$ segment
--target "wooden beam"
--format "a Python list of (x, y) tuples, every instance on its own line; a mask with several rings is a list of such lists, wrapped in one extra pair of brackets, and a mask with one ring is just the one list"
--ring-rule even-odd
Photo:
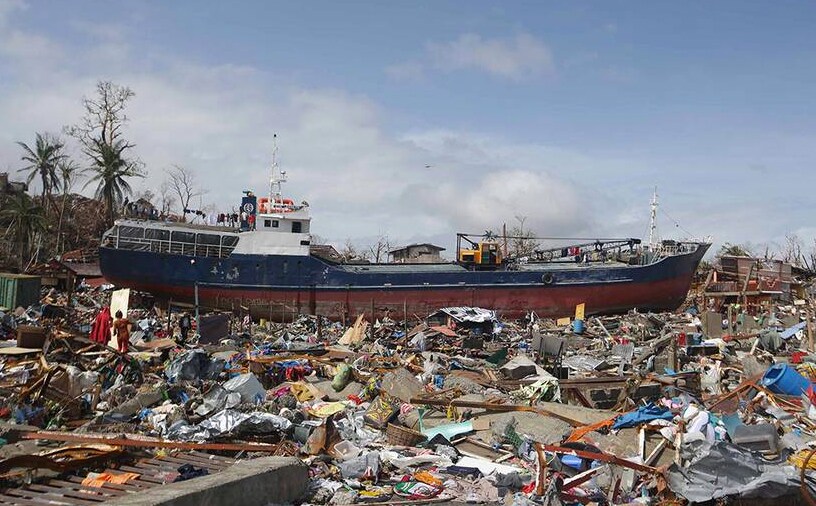
[(123, 446), (147, 448), (168, 448), (188, 450), (211, 450), (234, 451), (263, 452), (276, 452), (279, 446), (275, 444), (253, 443), (248, 442), (232, 443), (205, 443), (168, 441), (156, 438), (141, 437), (131, 437), (124, 435), (109, 436), (98, 434), (86, 434), (51, 431), (35, 431), (22, 434), (20, 438), (30, 440), (44, 440), (70, 442), (99, 443), (115, 446)]

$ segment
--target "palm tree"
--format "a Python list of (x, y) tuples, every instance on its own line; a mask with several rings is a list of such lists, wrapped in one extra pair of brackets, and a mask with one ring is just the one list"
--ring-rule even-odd
[(24, 155), (20, 158), (30, 164), (17, 172), (29, 171), (26, 181), (29, 185), (35, 177), (39, 176), (42, 183), (42, 201), (44, 206), (46, 195), (50, 196), (52, 190), (59, 188), (60, 181), (57, 172), (57, 167), (60, 161), (66, 157), (62, 152), (64, 145), (58, 139), (47, 134), (36, 133), (34, 149), (22, 142), (17, 143), (24, 149)]
[(27, 254), (33, 241), (38, 235), (46, 230), (47, 222), (43, 207), (36, 204), (26, 193), (21, 193), (8, 199), (0, 216), (9, 225), (5, 233), (12, 236), (14, 241), (18, 243), (20, 262), (20, 269), (24, 268)]
[(77, 164), (72, 160), (65, 158), (59, 162), (58, 167), (60, 173), (62, 192), (63, 192), (57, 234), (57, 252), (61, 254), (60, 243), (66, 203), (68, 194), (70, 191), (75, 179), (76, 174), (79, 168)]
[(84, 187), (96, 182), (95, 198), (102, 201), (106, 208), (108, 226), (112, 226), (115, 218), (115, 210), (122, 202), (125, 196), (132, 194), (132, 189), (126, 179), (130, 177), (143, 177), (136, 164), (130, 162), (123, 158), (122, 153), (128, 147), (123, 141), (119, 140), (111, 144), (95, 139), (95, 148), (91, 157), (93, 164), (88, 171), (93, 174)]

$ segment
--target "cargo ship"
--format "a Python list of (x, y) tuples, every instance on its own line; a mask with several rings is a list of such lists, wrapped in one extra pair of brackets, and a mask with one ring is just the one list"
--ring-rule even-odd
[(470, 306), (494, 309), (506, 317), (521, 317), (533, 310), (538, 316), (561, 317), (572, 314), (576, 305), (583, 303), (587, 314), (611, 314), (631, 310), (674, 310), (683, 303), (698, 265), (711, 244), (705, 241), (653, 241), (643, 245), (639, 239), (611, 239), (581, 240), (554, 248), (533, 250), (523, 258), (507, 256), (505, 236), (458, 234), (455, 261), (434, 263), (372, 263), (344, 262), (324, 255), (312, 244), (310, 206), (284, 197), (281, 190), (286, 178), (273, 159), (269, 197), (258, 197), (247, 191), (241, 201), (239, 224), (235, 228), (161, 221), (122, 219), (104, 234), (100, 249), (100, 266), (105, 279), (118, 286), (148, 292), (159, 298), (179, 302), (194, 302), (202, 307), (249, 311), (272, 319), (287, 320), (305, 312), (341, 320), (361, 313), (373, 318), (388, 314), (393, 318), (427, 315), (441, 307)]

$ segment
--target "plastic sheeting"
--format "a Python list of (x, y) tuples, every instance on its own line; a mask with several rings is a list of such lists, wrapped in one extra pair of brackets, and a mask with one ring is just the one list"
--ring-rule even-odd
[(629, 412), (622, 415), (617, 418), (611, 428), (615, 430), (628, 427), (633, 427), (655, 420), (671, 420), (675, 417), (670, 411), (665, 408), (650, 403), (646, 406), (639, 407), (636, 411)]
[(358, 457), (339, 463), (338, 464), (342, 477), (346, 479), (361, 479), (366, 477), (375, 479), (379, 474), (379, 454), (376, 452), (370, 452)]
[(605, 360), (599, 359), (585, 355), (576, 355), (570, 357), (564, 358), (562, 362), (563, 365), (573, 370), (597, 371), (608, 367), (609, 365)]
[(201, 416), (206, 416), (211, 413), (227, 408), (232, 408), (238, 406), (241, 402), (241, 394), (237, 392), (231, 392), (227, 390), (220, 385), (216, 384), (210, 389), (204, 397), (202, 403), (195, 409), (195, 413)]
[(280, 416), (268, 413), (260, 412), (244, 413), (234, 410), (228, 409), (219, 412), (197, 425), (190, 425), (183, 421), (178, 422), (169, 428), (165, 437), (172, 440), (191, 441), (205, 441), (226, 435), (236, 436), (263, 435), (275, 432), (288, 432), (293, 425), (290, 421)]
[(742, 498), (774, 498), (796, 493), (799, 486), (799, 469), (787, 464), (783, 458), (779, 461), (770, 461), (763, 459), (760, 455), (723, 441), (713, 444), (698, 440), (683, 446), (683, 457), (692, 459), (686, 467), (680, 467), (674, 464), (667, 470), (667, 478), (670, 489), (692, 502), (703, 502), (730, 496), (738, 496)]
[(223, 388), (228, 391), (240, 394), (241, 401), (247, 403), (255, 403), (264, 400), (266, 395), (266, 391), (254, 374), (250, 373), (242, 374), (230, 379), (223, 384)]
[(170, 382), (175, 382), (181, 380), (216, 379), (218, 375), (224, 368), (225, 362), (219, 359), (211, 359), (207, 352), (202, 349), (194, 349), (182, 353), (175, 357), (173, 361), (168, 364), (165, 369), (165, 375)]
[(460, 322), (484, 323), (487, 322), (498, 322), (496, 311), (475, 307), (446, 307), (439, 310), (440, 311)]

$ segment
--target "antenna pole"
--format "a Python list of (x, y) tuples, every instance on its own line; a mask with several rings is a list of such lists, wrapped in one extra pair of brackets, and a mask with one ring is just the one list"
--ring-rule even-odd
[(656, 244), (655, 244), (658, 239), (657, 230), (657, 221), (656, 214), (658, 206), (658, 202), (657, 187), (655, 186), (652, 200), (650, 206), (650, 218), (649, 239), (649, 243), (650, 249), (655, 249)]
[(277, 134), (273, 134), (273, 143), (272, 162), (270, 182), (270, 201), (269, 205), (271, 209), (283, 205), (282, 196), (282, 183), (286, 181), (285, 172), (280, 171), (279, 164), (277, 158), (278, 153)]

